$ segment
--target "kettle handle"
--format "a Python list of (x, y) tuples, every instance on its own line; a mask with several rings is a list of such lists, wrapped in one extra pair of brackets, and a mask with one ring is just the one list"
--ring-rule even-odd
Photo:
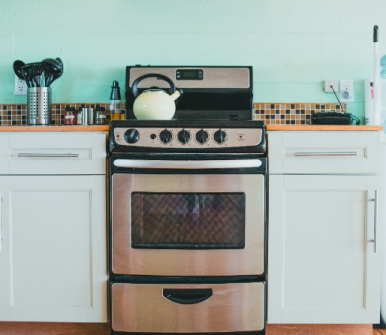
[(159, 78), (169, 83), (170, 87), (167, 91), (167, 92), (169, 95), (174, 93), (176, 89), (175, 86), (174, 82), (168, 77), (164, 75), (160, 74), (152, 73), (148, 73), (150, 74), (146, 74), (139, 77), (133, 82), (132, 89), (132, 93), (135, 98), (139, 95), (138, 89), (138, 85), (140, 81), (147, 78), (154, 77)]

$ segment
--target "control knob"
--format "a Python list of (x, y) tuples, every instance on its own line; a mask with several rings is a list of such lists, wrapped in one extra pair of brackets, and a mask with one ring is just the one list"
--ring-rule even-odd
[(127, 143), (133, 144), (138, 142), (140, 138), (140, 134), (138, 130), (134, 129), (128, 129), (124, 134), (124, 138)]
[(227, 137), (227, 136), (226, 132), (225, 132), (220, 129), (218, 130), (214, 133), (214, 141), (219, 144), (224, 143), (226, 141)]
[(208, 132), (202, 129), (200, 130), (196, 133), (196, 141), (201, 144), (203, 144), (207, 142), (209, 137)]
[(185, 144), (190, 141), (191, 136), (189, 132), (184, 129), (182, 130), (178, 133), (178, 141), (182, 143), (183, 144)]
[(161, 142), (165, 144), (169, 143), (172, 139), (172, 133), (168, 130), (166, 129), (160, 132), (162, 133), (159, 134), (159, 138)]

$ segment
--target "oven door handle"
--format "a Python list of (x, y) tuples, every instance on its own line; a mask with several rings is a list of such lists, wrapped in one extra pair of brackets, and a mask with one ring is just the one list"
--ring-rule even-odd
[(148, 160), (126, 159), (116, 159), (113, 164), (117, 167), (128, 168), (168, 169), (216, 169), (239, 168), (255, 168), (259, 167), (264, 163), (259, 159), (248, 159), (226, 160)]
[(183, 304), (194, 304), (202, 302), (210, 298), (213, 294), (213, 289), (163, 289), (163, 296), (169, 300), (176, 303)]

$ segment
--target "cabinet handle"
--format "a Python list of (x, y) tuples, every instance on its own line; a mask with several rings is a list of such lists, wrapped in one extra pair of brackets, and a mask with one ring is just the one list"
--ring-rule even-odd
[(18, 153), (18, 157), (21, 158), (78, 158), (79, 156), (79, 154), (73, 154), (69, 153), (65, 154), (59, 154), (51, 153), (53, 154), (47, 153), (48, 154), (42, 153)]
[(378, 221), (378, 192), (376, 189), (375, 192), (374, 199), (371, 199), (371, 201), (374, 201), (374, 239), (371, 241), (374, 242), (374, 253), (377, 253), (377, 239)]
[(334, 156), (358, 156), (358, 153), (356, 152), (296, 152), (295, 151), (294, 156)]

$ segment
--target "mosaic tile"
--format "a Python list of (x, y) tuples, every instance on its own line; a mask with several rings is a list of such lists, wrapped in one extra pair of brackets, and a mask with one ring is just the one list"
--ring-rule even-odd
[[(272, 102), (270, 103), (254, 103), (253, 120), (264, 120), (266, 124), (310, 124), (311, 115), (316, 113), (333, 111), (342, 112), (341, 105), (334, 103), (284, 103)], [(4, 104), (0, 106), (0, 126), (23, 125), (27, 125), (27, 109), (26, 104)], [(81, 105), (95, 108), (97, 104), (105, 108), (108, 122), (110, 122), (109, 107), (109, 103), (56, 103), (51, 105), (51, 125), (59, 125), (63, 124), (65, 109), (66, 104), (74, 108), (77, 112)], [(346, 112), (346, 104), (342, 103), (343, 112)], [(125, 104), (122, 102), (122, 109), (125, 110)]]
[[(310, 124), (311, 115), (316, 113), (331, 112), (342, 112), (342, 109), (340, 105), (335, 103), (254, 103), (254, 107), (253, 120), (264, 120), (266, 124), (285, 124), (289, 125), (302, 124)], [(346, 112), (346, 104), (342, 103), (343, 112)]]
[[(27, 125), (27, 104), (5, 104), (1, 105), (0, 103), (0, 126), (23, 125)], [(77, 112), (82, 104), (85, 107), (91, 107), (95, 108), (97, 104), (106, 108), (106, 117), (109, 123), (110, 122), (109, 107), (109, 103), (56, 103), (51, 105), (51, 125), (59, 125), (63, 124), (63, 122), (65, 111), (65, 106), (68, 105), (75, 108)], [(123, 111), (125, 108), (125, 104), (124, 103), (120, 104)]]

